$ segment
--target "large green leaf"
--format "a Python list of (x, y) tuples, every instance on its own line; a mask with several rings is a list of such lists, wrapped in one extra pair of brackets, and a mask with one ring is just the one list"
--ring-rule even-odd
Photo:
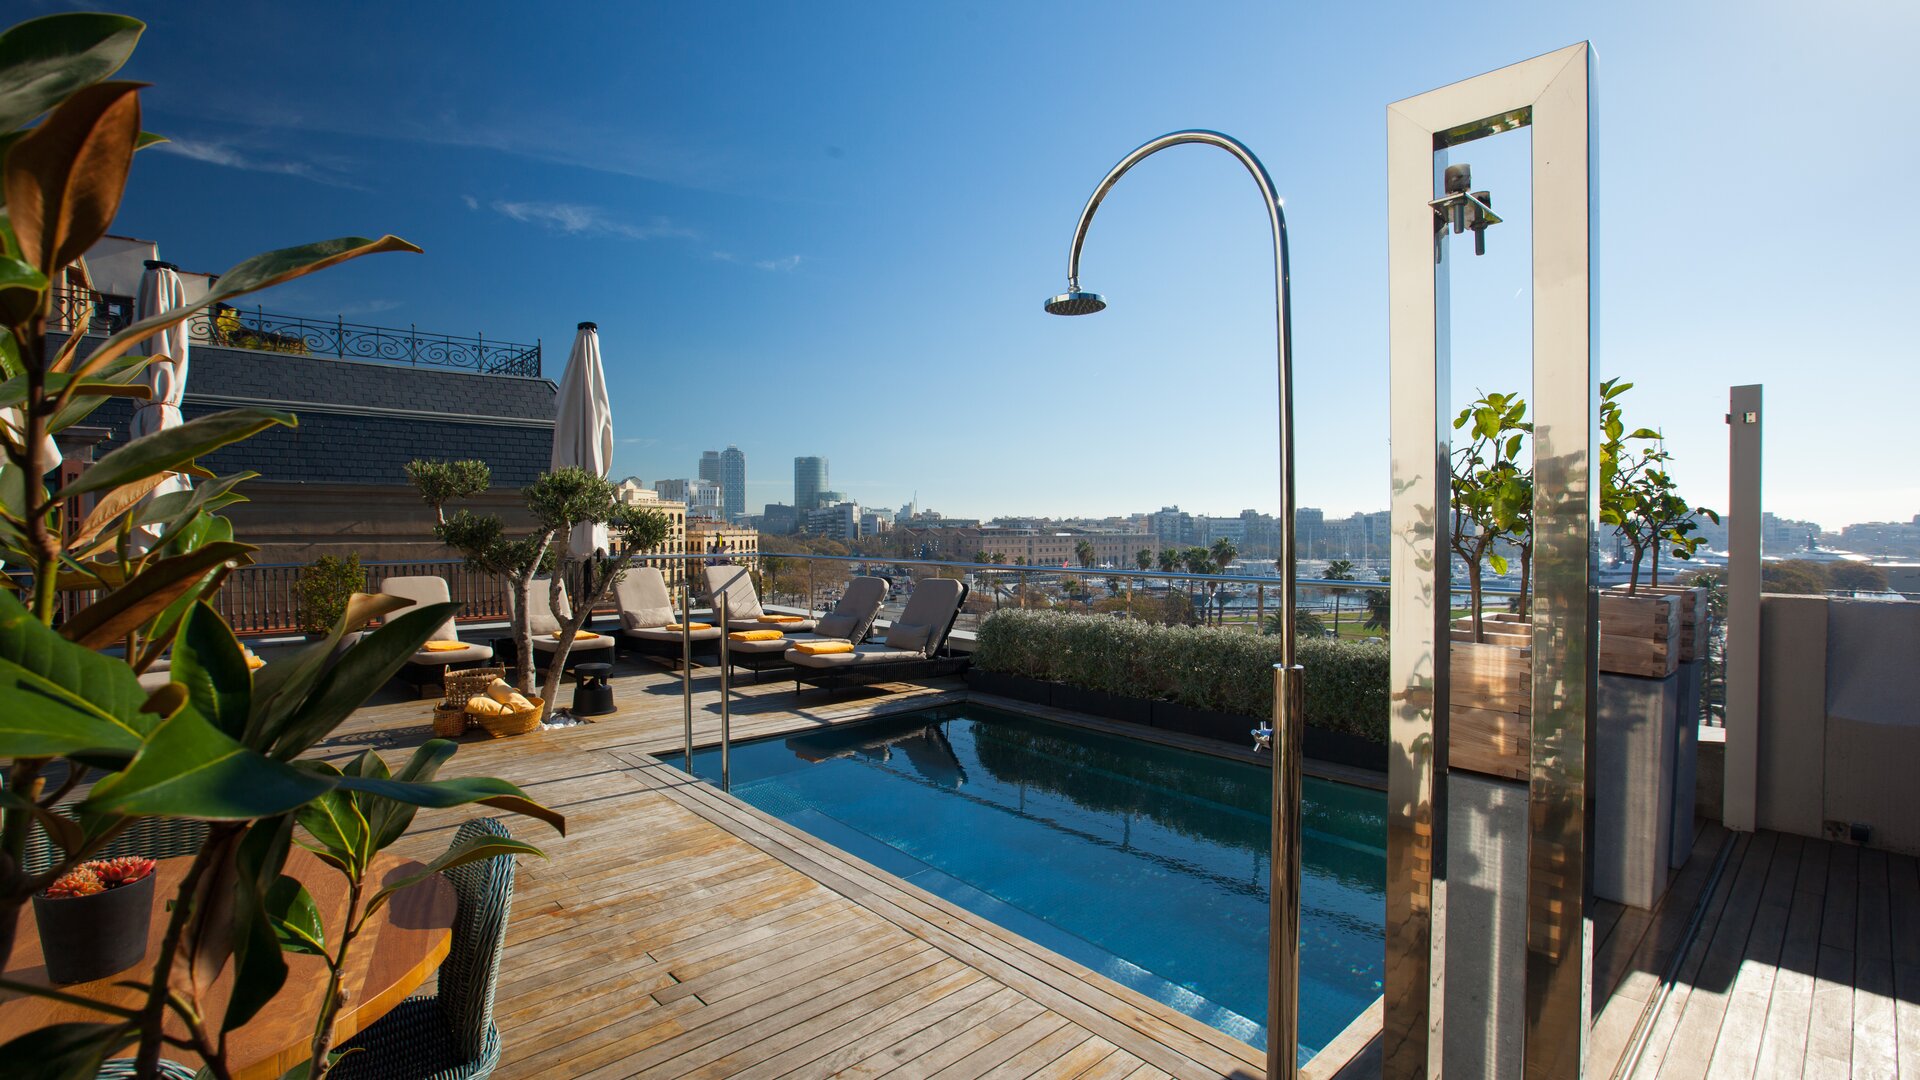
[(357, 630), (373, 619), (410, 605), (411, 601), (389, 595), (356, 593), (350, 598), (347, 609), (326, 638), (280, 657), (257, 674), (254, 685), (253, 708), (244, 742), (249, 746), (264, 750), (270, 748), (282, 732), (289, 717), (306, 702), (316, 683), (332, 663), (335, 652), (347, 633)]
[(81, 88), (100, 81), (117, 72), (131, 54), (146, 24), (126, 16), (92, 13), (64, 13), (27, 20), (0, 34), (0, 132), (11, 132), (39, 116)]
[(56, 434), (84, 421), (112, 397), (141, 392), (137, 388), (145, 387), (145, 369), (154, 358), (141, 353), (122, 357), (89, 374), (65, 405), (48, 422), (48, 432)]
[(105, 82), (79, 89), (54, 108), (44, 121), (9, 145), (4, 160), (4, 189), (8, 213), (21, 258), (51, 278), (80, 257), (105, 234), (118, 209), (140, 129), (139, 83)]
[[(368, 819), (374, 834), (373, 845), (375, 851), (383, 850), (399, 839), (411, 825), (417, 808), (390, 800), (369, 797)], [(408, 762), (396, 779), (411, 783), (431, 780), (435, 778), (440, 767), (455, 754), (456, 746), (450, 739), (430, 739), (415, 750)], [(357, 775), (374, 775), (372, 765), (355, 770)], [(379, 773), (384, 776), (385, 766), (375, 754), (374, 761), (379, 763)]]
[(156, 472), (174, 470), (222, 446), (243, 440), (273, 425), (297, 426), (297, 418), (289, 412), (259, 408), (243, 408), (212, 414), (132, 440), (108, 454), (55, 494), (62, 500), (79, 494), (118, 487)]
[(337, 782), (341, 788), (376, 795), (420, 807), (440, 809), (477, 803), (535, 818), (548, 824), (564, 836), (565, 816), (532, 800), (514, 784), (497, 778), (477, 777), (416, 783), (342, 775)]
[(37, 757), (98, 750), (130, 753), (137, 750), (156, 718), (140, 711), (147, 697), (127, 664), (73, 643), (41, 624), (13, 596), (0, 592), (0, 757)]
[(233, 937), (233, 987), (221, 1028), (227, 1032), (247, 1022), (279, 992), (288, 972), (281, 950), (271, 889), (286, 878), (282, 873), (289, 847), (293, 819), (285, 815), (253, 823), (241, 843), (236, 858), (233, 908), (236, 931)]
[[(371, 862), (371, 829), (355, 798), (348, 792), (336, 789), (319, 796), (298, 811), (296, 819), (313, 842), (300, 841), (303, 846), (352, 877), (363, 876)], [(318, 766), (316, 771), (338, 777), (339, 773), (325, 766)]]
[(256, 291), (365, 255), (398, 251), (420, 253), (421, 248), (389, 234), (374, 241), (363, 237), (347, 237), (264, 253), (240, 262), (218, 277), (214, 288), (191, 304), (135, 322), (114, 335), (88, 358), (81, 370), (86, 374), (128, 352), (132, 347), (201, 310), (244, 294)]
[(210, 544), (188, 553), (157, 560), (132, 579), (79, 612), (61, 625), (61, 637), (91, 648), (104, 647), (125, 637), (128, 632), (148, 622), (196, 585), (209, 571), (226, 563), (247, 563), (254, 546), (228, 542)]
[(161, 524), (165, 532), (175, 521), (217, 499), (227, 496), (236, 485), (260, 475), (252, 471), (244, 471), (199, 484), (188, 490), (170, 492), (153, 499), (139, 508), (134, 517), (135, 525)]
[(62, 1022), (30, 1031), (0, 1046), (0, 1061), (4, 1061), (8, 1080), (93, 1080), (105, 1058), (133, 1041), (136, 1032), (130, 1025), (121, 1023)]
[(297, 879), (282, 875), (267, 892), (266, 905), (281, 947), (286, 951), (312, 955), (326, 955), (326, 939), (323, 919), (310, 893)]
[(544, 858), (545, 854), (539, 848), (520, 840), (478, 833), (459, 838), (441, 855), (419, 872), (387, 883), (368, 901), (366, 909), (370, 916), (396, 893), (442, 872), (483, 859), (501, 856), (532, 855)]
[(361, 639), (318, 678), (310, 696), (277, 727), (261, 732), (275, 757), (290, 761), (328, 734), (393, 677), (461, 606), (455, 602), (414, 607)]
[(126, 769), (97, 783), (82, 807), (92, 812), (223, 821), (250, 820), (295, 811), (335, 786), (326, 778), (253, 752), (214, 727), (192, 707), (184, 708), (156, 727)]
[(183, 623), (173, 650), (170, 670), (172, 681), (186, 686), (192, 706), (224, 733), (237, 740), (244, 735), (251, 702), (252, 675), (242, 646), (220, 614), (204, 601), (198, 601)]

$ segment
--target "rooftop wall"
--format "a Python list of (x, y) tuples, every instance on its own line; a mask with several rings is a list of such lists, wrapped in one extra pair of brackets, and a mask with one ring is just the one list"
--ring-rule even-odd
[[(203, 464), (221, 474), (251, 468), (273, 483), (405, 485), (404, 465), (415, 458), (478, 459), (490, 464), (495, 486), (517, 488), (533, 480), (550, 462), (556, 387), (548, 380), (194, 345), (191, 355), (183, 413), (190, 419), (237, 406), (264, 406), (294, 411), (301, 421), (298, 429), (275, 428), (209, 456)], [(124, 443), (134, 403), (117, 398), (99, 409), (88, 422), (111, 429), (110, 444)], [(98, 346), (97, 337), (83, 345), (83, 352)]]

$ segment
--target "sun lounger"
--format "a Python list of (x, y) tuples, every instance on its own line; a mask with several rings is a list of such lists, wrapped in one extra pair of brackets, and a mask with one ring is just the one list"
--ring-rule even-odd
[[(802, 641), (840, 640), (855, 643), (863, 642), (870, 632), (890, 589), (890, 583), (884, 578), (859, 576), (851, 578), (833, 610), (815, 623), (806, 624), (814, 628), (811, 633), (787, 631), (782, 638), (768, 641), (727, 641), (727, 653), (730, 664), (757, 672), (790, 666), (785, 653)], [(787, 629), (776, 625), (774, 629)]]
[(814, 631), (816, 621), (803, 618), (793, 621), (770, 621), (764, 610), (748, 569), (737, 564), (705, 567), (709, 593), (717, 615), (720, 595), (725, 595), (727, 618), (726, 629), (730, 631), (750, 631), (766, 629), (778, 629), (790, 634)]
[[(532, 646), (544, 666), (561, 645), (558, 636), (564, 621), (571, 617), (570, 605), (564, 591), (560, 598), (560, 609), (556, 611), (551, 602), (550, 577), (536, 576), (530, 579), (526, 607)], [(599, 634), (590, 638), (576, 638), (564, 664), (569, 668), (577, 662), (611, 661), (615, 647), (615, 638), (608, 634)]]
[(800, 684), (829, 688), (958, 673), (965, 665), (965, 659), (940, 655), (968, 593), (967, 585), (950, 579), (930, 578), (919, 581), (903, 613), (879, 642), (855, 644), (851, 651), (815, 654), (791, 647), (783, 656), (794, 666), (797, 695)]
[[(680, 617), (673, 604), (661, 571), (655, 567), (629, 568), (614, 587), (622, 626), (621, 639), (629, 651), (672, 660), (680, 660), (683, 650), (683, 632), (674, 627)], [(717, 627), (691, 630), (690, 635), (694, 657), (716, 657), (722, 631)]]
[[(440, 684), (449, 668), (469, 666), (491, 659), (494, 655), (492, 647), (461, 642), (454, 619), (450, 617), (430, 637), (427, 644), (411, 658), (401, 675), (430, 696), (440, 694)], [(411, 601), (410, 605), (445, 603), (451, 599), (446, 579), (436, 576), (400, 576), (387, 578), (381, 584), (381, 593)], [(459, 648), (431, 648), (435, 642), (457, 643)], [(408, 608), (401, 608), (385, 617), (388, 622), (404, 613)]]

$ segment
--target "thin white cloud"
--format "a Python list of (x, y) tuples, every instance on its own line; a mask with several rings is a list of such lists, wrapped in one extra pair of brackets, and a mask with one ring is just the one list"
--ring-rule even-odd
[(745, 265), (769, 272), (788, 272), (797, 268), (803, 262), (803, 256), (795, 254), (777, 258), (749, 259), (727, 251), (716, 250), (711, 252), (709, 257), (717, 261), (740, 265)]
[(616, 443), (646, 447), (651, 447), (660, 443), (660, 439), (649, 437), (622, 437), (616, 439)]
[(697, 233), (659, 216), (644, 225), (616, 219), (599, 207), (561, 202), (495, 200), (490, 205), (494, 210), (516, 221), (539, 225), (567, 235), (608, 235), (643, 241), (670, 237), (693, 238)]
[(323, 169), (308, 161), (260, 156), (256, 152), (239, 150), (227, 142), (202, 140), (175, 136), (155, 146), (158, 150), (208, 164), (247, 171), (292, 176), (332, 186), (353, 187), (359, 186), (330, 169)]
[(477, 210), (481, 207), (479, 201), (474, 195), (463, 195), (461, 198), (465, 206), (470, 210)]

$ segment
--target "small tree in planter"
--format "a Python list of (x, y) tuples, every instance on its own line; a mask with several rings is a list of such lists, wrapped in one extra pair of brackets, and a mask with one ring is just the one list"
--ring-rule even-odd
[(1692, 506), (1679, 496), (1668, 468), (1672, 459), (1659, 432), (1645, 427), (1627, 431), (1619, 398), (1634, 385), (1614, 379), (1601, 384), (1600, 521), (1617, 529), (1632, 555), (1628, 595), (1637, 595), (1642, 564), (1651, 556), (1651, 584), (1657, 584), (1659, 553), (1664, 543), (1675, 559), (1689, 561), (1705, 541), (1698, 533), (1697, 518), (1704, 516), (1718, 523), (1718, 514), (1705, 506)]
[[(523, 601), (537, 572), (550, 573), (548, 601), (556, 613), (570, 600), (570, 617), (562, 621), (558, 644), (551, 657), (540, 695), (545, 701), (543, 719), (552, 713), (554, 697), (575, 636), (635, 557), (659, 547), (667, 537), (669, 523), (660, 511), (619, 503), (614, 484), (574, 466), (544, 474), (522, 491), (535, 523), (529, 536), (509, 539), (504, 521), (493, 515), (477, 515), (464, 509), (449, 517), (444, 510), (448, 499), (484, 492), (491, 479), (485, 463), (413, 461), (407, 467), (408, 474), (436, 514), (436, 536), (463, 555), (471, 569), (503, 578), (508, 583), (513, 635), (517, 649), (514, 683), (522, 693), (533, 693), (533, 662), (529, 613)], [(574, 527), (584, 524), (607, 525), (618, 543), (615, 557), (581, 558), (564, 544)]]
[(1499, 575), (1507, 572), (1508, 560), (1494, 548), (1503, 536), (1520, 544), (1523, 551), (1530, 549), (1532, 535), (1519, 532), (1530, 522), (1532, 498), (1531, 469), (1522, 469), (1518, 458), (1533, 425), (1524, 419), (1527, 405), (1517, 394), (1486, 394), (1462, 411), (1452, 425), (1457, 430), (1471, 430), (1469, 443), (1453, 451), (1450, 484), (1453, 513), (1450, 548), (1466, 563), (1469, 582), (1471, 625), (1474, 642), (1484, 642), (1482, 563), (1491, 564)]
[(320, 557), (303, 570), (298, 586), (301, 604), (300, 621), (301, 630), (311, 638), (324, 637), (345, 614), (352, 596), (367, 589), (366, 574), (360, 563), (358, 554), (342, 557), (329, 555)]

